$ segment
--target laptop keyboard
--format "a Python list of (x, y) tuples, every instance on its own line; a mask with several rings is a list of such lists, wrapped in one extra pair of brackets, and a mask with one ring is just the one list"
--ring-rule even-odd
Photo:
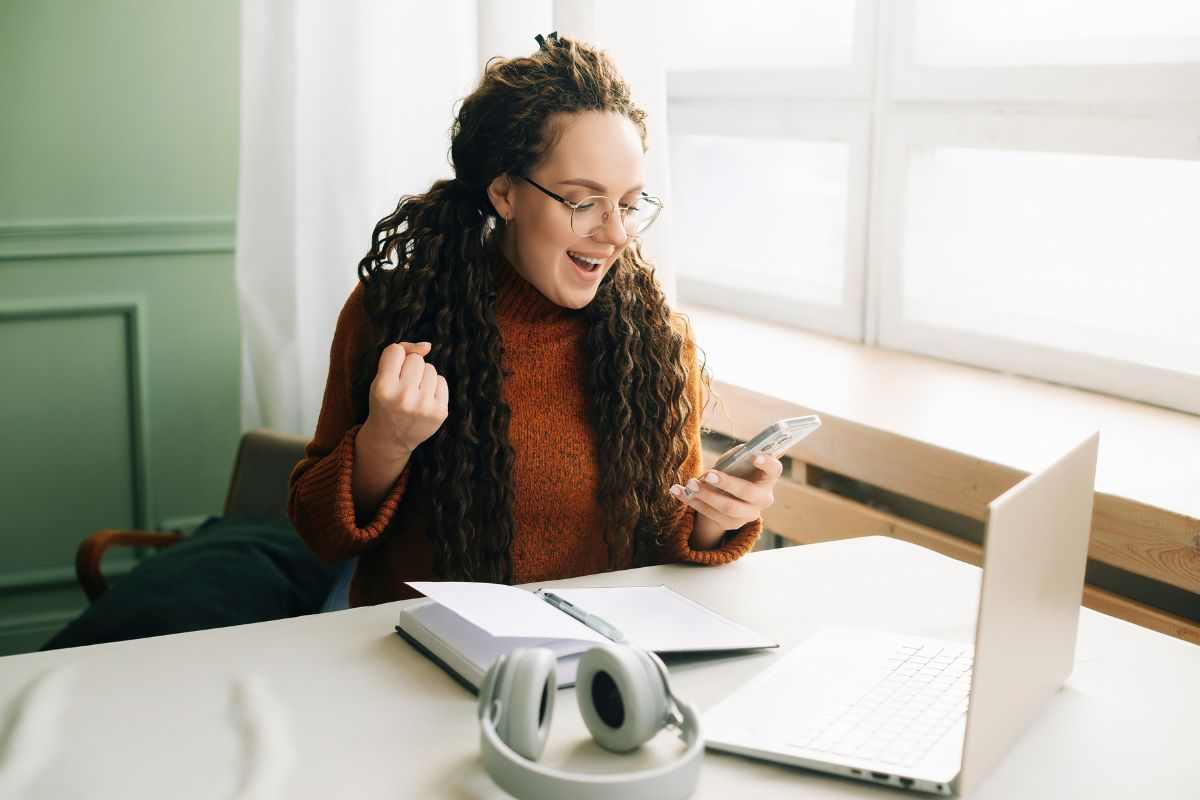
[(855, 701), (809, 721), (788, 742), (794, 746), (840, 756), (860, 758), (909, 767), (922, 759), (939, 739), (965, 715), (967, 709), (973, 659), (972, 648), (914, 644), (903, 644), (882, 664), (878, 681)]

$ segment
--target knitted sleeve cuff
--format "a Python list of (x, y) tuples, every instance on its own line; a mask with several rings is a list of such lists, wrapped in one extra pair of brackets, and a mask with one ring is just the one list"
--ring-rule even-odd
[(353, 478), (355, 439), (361, 424), (348, 429), (332, 452), (308, 469), (295, 486), (293, 501), (293, 521), (298, 530), (318, 556), (328, 561), (337, 561), (357, 555), (382, 534), (393, 519), (407, 487), (411, 464), (406, 466), (380, 504), (371, 520), (363, 527), (357, 524), (353, 495)]
[(696, 514), (695, 509), (689, 509), (680, 524), (670, 533), (668, 540), (664, 544), (664, 561), (691, 563), (712, 566), (728, 563), (740, 558), (752, 549), (762, 531), (763, 523), (761, 517), (748, 523), (737, 529), (726, 532), (715, 547), (707, 550), (697, 550), (690, 547), (690, 538), (695, 524)]

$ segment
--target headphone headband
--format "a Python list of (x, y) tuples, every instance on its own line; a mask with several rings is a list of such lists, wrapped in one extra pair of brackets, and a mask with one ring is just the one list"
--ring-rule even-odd
[(675, 730), (685, 743), (685, 752), (671, 763), (626, 773), (578, 773), (541, 765), (538, 760), (547, 739), (557, 690), (555, 655), (545, 648), (518, 649), (499, 657), (489, 670), (479, 688), (480, 749), (486, 771), (499, 786), (521, 800), (616, 800), (683, 800), (695, 792), (705, 744), (697, 710), (672, 695), (667, 667), (654, 653), (623, 644), (594, 646), (579, 658), (576, 692), (581, 715), (597, 744), (615, 752), (631, 751), (665, 728)]
[(481, 717), (481, 751), (486, 771), (500, 787), (515, 797), (524, 800), (560, 800), (567, 797), (577, 800), (613, 800), (619, 796), (623, 800), (682, 800), (692, 795), (698, 782), (704, 747), (698, 714), (691, 706), (679, 700), (674, 700), (682, 718), (680, 733), (686, 744), (685, 753), (675, 762), (630, 773), (612, 774), (578, 773), (552, 768), (524, 758), (507, 746), (497, 735), (491, 712)]

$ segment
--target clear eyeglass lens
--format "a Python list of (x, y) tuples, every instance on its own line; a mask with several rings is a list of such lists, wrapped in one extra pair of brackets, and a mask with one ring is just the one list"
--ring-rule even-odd
[[(616, 209), (611, 199), (604, 196), (592, 196), (583, 199), (573, 211), (572, 220), (572, 229), (577, 235), (592, 236), (608, 223)], [(641, 197), (632, 204), (621, 208), (625, 229), (628, 235), (636, 235), (646, 230), (656, 217), (660, 207), (645, 197)]]

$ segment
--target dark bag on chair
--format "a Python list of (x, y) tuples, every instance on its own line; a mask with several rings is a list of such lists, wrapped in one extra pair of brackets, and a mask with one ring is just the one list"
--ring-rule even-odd
[(45, 645), (43, 649), (63, 648), (271, 620), (318, 612), (334, 582), (338, 568), (317, 560), (292, 527), (277, 523), (257, 523), (211, 517), (190, 536), (152, 556), (123, 577), (114, 580), (111, 587)]

